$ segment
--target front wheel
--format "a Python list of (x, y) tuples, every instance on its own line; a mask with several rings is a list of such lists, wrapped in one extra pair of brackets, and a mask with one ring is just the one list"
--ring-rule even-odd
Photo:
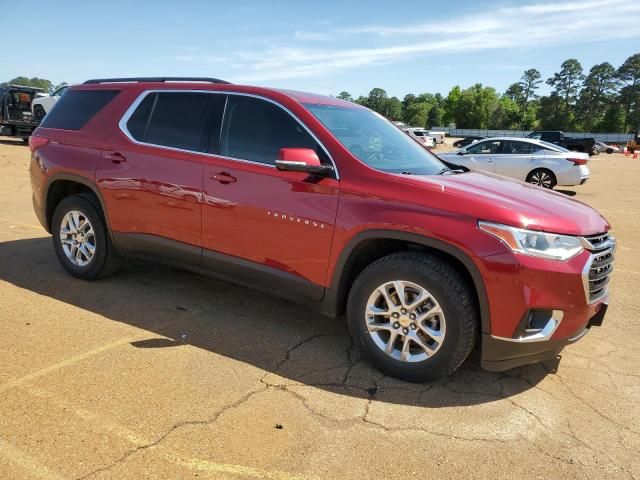
[(536, 169), (529, 173), (526, 179), (526, 182), (535, 185), (543, 187), (543, 188), (552, 189), (556, 186), (557, 182), (555, 175), (550, 170), (546, 169)]
[(355, 342), (370, 362), (385, 374), (409, 381), (418, 382), (433, 380), (453, 373), (469, 355), (475, 343), (478, 332), (479, 319), (473, 291), (464, 277), (447, 262), (433, 255), (411, 252), (403, 252), (386, 256), (369, 265), (357, 278), (349, 294), (347, 312), (350, 330)]
[(53, 238), (54, 249), (61, 264), (71, 275), (86, 280), (91, 280), (103, 277), (115, 272), (121, 264), (121, 258), (116, 254), (110, 241), (103, 217), (100, 212), (100, 207), (95, 198), (90, 195), (81, 194), (67, 197), (63, 199), (54, 211), (51, 227)]

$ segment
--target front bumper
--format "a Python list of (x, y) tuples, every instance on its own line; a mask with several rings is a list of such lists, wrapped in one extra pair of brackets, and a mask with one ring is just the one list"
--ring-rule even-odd
[(482, 343), (481, 364), (482, 368), (492, 371), (502, 371), (524, 365), (545, 361), (555, 358), (565, 346), (578, 341), (588, 332), (591, 327), (602, 325), (608, 306), (607, 302), (602, 302), (597, 305), (596, 312), (589, 320), (585, 326), (571, 337), (560, 339), (542, 339), (538, 341), (529, 341), (525, 339), (508, 339), (487, 334), (482, 334)]
[[(567, 262), (543, 259), (509, 252), (481, 258), (481, 271), (486, 286), (491, 321), (490, 328), (482, 332), (482, 367), (491, 370), (503, 370), (553, 358), (568, 344), (579, 340), (591, 327), (600, 325), (606, 312), (608, 299), (605, 288), (593, 298), (589, 278), (593, 257), (590, 251), (586, 250)], [(598, 272), (593, 272), (594, 279), (600, 278)]]

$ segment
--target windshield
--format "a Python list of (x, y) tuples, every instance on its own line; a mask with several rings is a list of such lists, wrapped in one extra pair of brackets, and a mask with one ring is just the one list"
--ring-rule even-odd
[(401, 130), (379, 115), (367, 109), (311, 104), (305, 104), (306, 108), (313, 113), (324, 126), (354, 155), (366, 164), (376, 169), (391, 173), (402, 173), (424, 175), (432, 175), (442, 173), (447, 167), (436, 157)]

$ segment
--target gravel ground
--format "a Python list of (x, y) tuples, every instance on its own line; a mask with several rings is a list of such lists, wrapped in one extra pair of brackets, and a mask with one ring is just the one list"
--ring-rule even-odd
[(586, 185), (565, 191), (601, 211), (613, 225), (619, 244), (609, 312), (604, 324), (564, 351), (561, 360), (493, 374), (479, 369), (476, 354), (452, 378), (433, 384), (413, 385), (379, 375), (353, 349), (343, 321), (326, 319), (288, 302), (240, 287), (162, 266), (143, 263), (131, 263), (118, 275), (93, 284), (70, 278), (57, 263), (51, 243), (32, 211), (28, 173), (29, 149), (11, 139), (0, 139), (0, 320), (4, 334), (0, 336), (0, 479), (242, 478), (427, 478), (640, 478), (640, 300), (635, 288), (640, 279), (640, 223), (640, 161), (617, 155), (600, 155), (591, 161), (592, 178)]

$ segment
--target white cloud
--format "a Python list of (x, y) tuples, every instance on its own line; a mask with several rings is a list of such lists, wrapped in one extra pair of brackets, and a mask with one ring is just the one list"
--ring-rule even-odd
[[(446, 54), (497, 49), (528, 49), (558, 45), (592, 42), (640, 36), (639, 29), (628, 27), (620, 28), (602, 23), (606, 13), (607, 18), (632, 18), (640, 16), (640, 2), (632, 0), (587, 0), (580, 2), (570, 1), (532, 3), (528, 5), (513, 7), (501, 6), (439, 22), (409, 24), (401, 26), (385, 25), (366, 25), (316, 32), (294, 31), (288, 40), (287, 45), (295, 41), (299, 47), (282, 46), (278, 43), (249, 50), (230, 52), (218, 62), (240, 72), (233, 80), (246, 83), (302, 77), (327, 75), (337, 71), (369, 65), (389, 64), (409, 58), (420, 58), (435, 54)], [(204, 56), (192, 60), (213, 63)], [(345, 48), (345, 44), (363, 46)]]

